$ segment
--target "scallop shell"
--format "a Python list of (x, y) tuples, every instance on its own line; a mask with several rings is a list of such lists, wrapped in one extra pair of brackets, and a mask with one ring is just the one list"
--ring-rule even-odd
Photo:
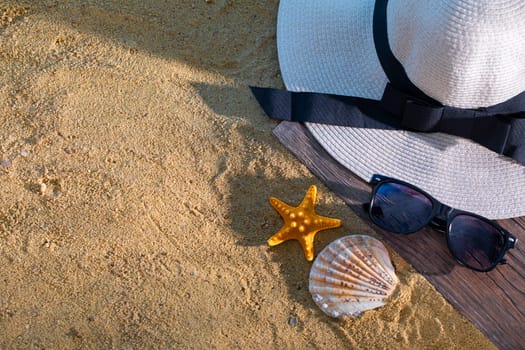
[(340, 317), (344, 315), (359, 316), (363, 311), (376, 308), (385, 305), (388, 298), (394, 291), (399, 280), (396, 275), (387, 250), (379, 240), (367, 235), (353, 235), (343, 237), (331, 243), (318, 255), (311, 268), (309, 280), (309, 290), (316, 304), (328, 315), (334, 317)]

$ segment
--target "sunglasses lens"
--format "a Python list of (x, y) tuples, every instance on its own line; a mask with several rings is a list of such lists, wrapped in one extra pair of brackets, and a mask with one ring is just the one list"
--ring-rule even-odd
[(380, 185), (376, 190), (370, 210), (371, 219), (378, 225), (384, 229), (396, 233), (409, 233), (417, 231), (428, 223), (432, 213), (433, 205), (431, 201), (428, 197), (416, 190), (408, 186), (402, 184), (386, 182)]
[(505, 237), (498, 229), (489, 223), (476, 217), (468, 215), (461, 214), (454, 217), (450, 223), (448, 233), (449, 245), (453, 255), (462, 263), (469, 267), (480, 270), (485, 270), (493, 266), (504, 249), (505, 245)]

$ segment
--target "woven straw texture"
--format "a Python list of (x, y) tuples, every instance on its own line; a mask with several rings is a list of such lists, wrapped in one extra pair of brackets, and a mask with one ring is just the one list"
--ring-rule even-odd
[[(516, 0), (498, 1), (461, 0), (443, 1), (391, 0), (388, 5), (387, 17), (389, 41), (394, 54), (403, 65), (411, 81), (427, 94), (445, 104), (465, 108), (483, 107), (499, 103), (525, 90), (525, 40), (525, 2)], [(450, 206), (469, 211), (494, 219), (525, 216), (525, 167), (468, 140), (440, 133), (426, 134), (401, 131), (372, 130), (315, 124), (307, 124), (308, 128), (323, 147), (339, 162), (367, 182), (374, 173), (387, 175), (415, 184)], [(380, 99), (387, 81), (377, 57), (372, 35), (372, 21), (374, 1), (340, 0), (323, 1), (303, 0), (281, 0), (279, 9), (277, 35), (279, 61), (285, 86), (291, 91), (311, 91)]]

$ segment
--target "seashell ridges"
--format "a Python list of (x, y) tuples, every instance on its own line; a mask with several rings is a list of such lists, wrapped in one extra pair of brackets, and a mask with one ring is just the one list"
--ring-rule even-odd
[(382, 242), (368, 235), (351, 235), (342, 237), (331, 243), (317, 256), (311, 268), (309, 280), (309, 290), (315, 303), (327, 314), (332, 317), (340, 317), (344, 315), (360, 316), (362, 312), (385, 305), (388, 298), (394, 291), (399, 281), (397, 277), (388, 252)]

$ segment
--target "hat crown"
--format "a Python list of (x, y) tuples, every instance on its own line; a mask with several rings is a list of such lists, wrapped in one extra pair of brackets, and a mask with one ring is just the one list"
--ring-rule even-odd
[(525, 90), (525, 39), (525, 2), (521, 0), (455, 0), (443, 1), (389, 0), (387, 16), (389, 42), (393, 53), (403, 66), (410, 80), (429, 96), (447, 105), (464, 108), (484, 107), (500, 103), (520, 93)]

